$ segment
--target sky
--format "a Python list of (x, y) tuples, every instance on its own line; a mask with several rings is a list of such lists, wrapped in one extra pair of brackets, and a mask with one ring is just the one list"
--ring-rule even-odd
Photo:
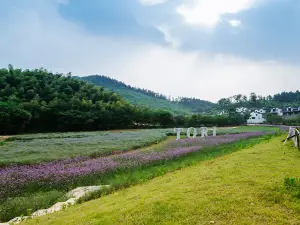
[(300, 85), (300, 0), (85, 0), (0, 0), (0, 67), (7, 67), (9, 63), (18, 68), (30, 69), (43, 67), (53, 72), (66, 73), (70, 72), (75, 76), (85, 76), (95, 74), (105, 75), (134, 86), (144, 88), (175, 97), (179, 96), (194, 97), (215, 102), (224, 97), (229, 97), (239, 93), (247, 95), (253, 92), (264, 96), (284, 91), (296, 91)]

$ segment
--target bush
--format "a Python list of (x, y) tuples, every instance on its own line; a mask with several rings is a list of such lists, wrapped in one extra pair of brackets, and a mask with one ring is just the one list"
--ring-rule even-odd
[(285, 178), (284, 181), (284, 185), (287, 190), (292, 194), (292, 196), (300, 199), (300, 178)]
[(268, 116), (267, 114), (267, 122), (270, 124), (283, 124), (284, 120), (283, 117), (282, 117), (278, 115), (269, 114)]

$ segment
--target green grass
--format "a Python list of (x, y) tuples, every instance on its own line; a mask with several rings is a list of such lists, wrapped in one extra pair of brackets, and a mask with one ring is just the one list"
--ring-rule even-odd
[(11, 137), (0, 144), (0, 166), (11, 164), (30, 164), (73, 157), (84, 156), (89, 156), (94, 157), (112, 154), (113, 153), (131, 150), (157, 143), (167, 138), (165, 129), (156, 129), (154, 130), (115, 131), (101, 132), (89, 132), (67, 133), (53, 133), (43, 134), (21, 135)]
[(50, 206), (54, 204), (59, 201), (66, 201), (65, 193), (63, 191), (51, 190), (53, 191), (43, 192), (39, 192), (32, 194), (27, 194), (21, 197), (17, 197), (6, 199), (5, 201), (1, 202), (0, 209), (0, 217), (2, 221), (7, 221), (13, 217), (11, 215), (19, 216), (23, 215), (29, 215), (34, 212), (40, 209), (42, 209), (41, 206)]
[[(256, 145), (248, 149), (230, 154), (226, 153), (237, 151), (239, 143), (231, 144), (229, 148), (223, 148), (226, 152), (214, 149), (202, 155), (198, 153), (164, 164), (149, 169), (156, 171), (154, 176), (166, 174), (140, 185), (134, 186), (86, 203), (72, 207), (63, 212), (34, 219), (27, 222), (27, 224), (209, 224), (213, 223), (218, 224), (297, 224), (300, 220), (300, 200), (292, 195), (283, 184), (286, 177), (298, 177), (300, 173), (300, 152), (290, 145), (285, 148), (281, 142), (282, 137), (277, 137), (268, 142)], [(150, 170), (142, 169), (124, 177), (120, 174), (119, 182), (134, 177), (140, 181), (144, 176), (145, 182), (151, 175)], [(179, 168), (183, 169), (171, 173), (171, 171)], [(203, 159), (212, 159), (198, 163)], [(247, 143), (248, 147), (255, 143)], [(222, 155), (222, 157), (214, 158)]]
[(262, 125), (258, 126), (243, 126), (235, 127), (223, 128), (219, 128), (217, 133), (222, 134), (231, 134), (235, 133), (250, 132), (274, 132), (279, 129), (277, 127), (265, 126)]

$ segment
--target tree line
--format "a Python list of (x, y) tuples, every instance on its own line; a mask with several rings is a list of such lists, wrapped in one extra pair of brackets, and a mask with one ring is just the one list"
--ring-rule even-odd
[(217, 108), (221, 110), (227, 110), (233, 108), (243, 107), (248, 108), (275, 108), (300, 107), (300, 91), (295, 91), (297, 92), (284, 92), (277, 94), (273, 96), (269, 95), (270, 96), (265, 96), (257, 95), (256, 93), (252, 93), (248, 96), (240, 94), (227, 98), (223, 98), (218, 101)]
[(297, 115), (289, 117), (285, 117), (272, 114), (268, 114), (266, 117), (267, 122), (268, 124), (279, 125), (297, 126), (300, 126), (300, 115)]
[(79, 79), (72, 78), (71, 74), (62, 74), (49, 72), (45, 69), (24, 70), (16, 69), (10, 65), (6, 68), (0, 69), (0, 134), (11, 134), (31, 132), (44, 132), (98, 130), (119, 129), (123, 129), (139, 127), (167, 127), (180, 126), (217, 125), (223, 126), (240, 123), (236, 118), (230, 118), (227, 116), (219, 117), (195, 115), (191, 116), (175, 116), (170, 112), (166, 110), (154, 110), (150, 108), (132, 105), (115, 93), (91, 84)]

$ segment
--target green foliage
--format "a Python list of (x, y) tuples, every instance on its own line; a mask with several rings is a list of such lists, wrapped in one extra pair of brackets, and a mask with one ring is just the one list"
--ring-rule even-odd
[(240, 125), (244, 123), (244, 119), (240, 115), (232, 114), (234, 115), (224, 116), (211, 116), (203, 115), (197, 114), (199, 115), (194, 115), (185, 118), (185, 126), (188, 127), (198, 127), (205, 126), (209, 127), (214, 126), (222, 127), (223, 126), (236, 125)]
[(286, 102), (290, 103), (297, 102), (299, 103), (300, 101), (300, 93), (298, 89), (296, 92), (283, 92), (279, 94), (274, 95), (273, 100), (279, 102), (286, 103)]
[(272, 124), (283, 124), (284, 119), (281, 116), (272, 114), (268, 114), (266, 118), (267, 119), (267, 123)]
[(298, 115), (298, 116), (290, 118), (284, 118), (283, 124), (293, 126), (300, 126), (300, 115)]
[(156, 114), (157, 116), (157, 120), (156, 122), (162, 126), (165, 127), (169, 127), (173, 125), (174, 123), (173, 117), (171, 113), (165, 110), (158, 110)]
[(246, 96), (241, 94), (235, 95), (231, 97), (227, 98), (223, 98), (219, 100), (217, 107), (218, 109), (227, 111), (230, 108), (244, 107), (249, 108), (278, 108), (297, 107), (297, 109), (300, 105), (300, 91), (295, 91), (297, 92), (284, 92), (271, 96), (263, 97), (265, 96), (256, 95), (255, 93), (251, 93), (249, 97)]
[(8, 69), (0, 69), (0, 101), (1, 106), (0, 114), (1, 128), (0, 133), (16, 133), (24, 131), (29, 131), (33, 132), (40, 131), (55, 131), (78, 130), (106, 129), (127, 127), (132, 125), (132, 119), (134, 111), (132, 106), (120, 97), (114, 93), (95, 86), (81, 80), (71, 78), (69, 75), (55, 74), (43, 69), (27, 70), (14, 69), (11, 65)]
[(296, 126), (300, 126), (300, 115), (293, 117), (284, 117), (276, 115), (269, 114), (268, 116), (267, 114), (267, 122), (271, 124), (282, 125)]
[(181, 97), (176, 99), (172, 99), (166, 96), (149, 90), (132, 87), (121, 82), (102, 75), (93, 75), (91, 76), (81, 78), (89, 82), (106, 88), (112, 90), (116, 92), (122, 96), (127, 100), (133, 104), (146, 107), (150, 107), (157, 110), (163, 109), (178, 115), (195, 113), (199, 113), (208, 111), (214, 107), (214, 104), (210, 102), (194, 98), (187, 98)]
[(20, 105), (10, 102), (0, 102), (0, 125), (1, 123), (0, 129), (0, 133), (13, 132), (17, 130), (21, 131), (24, 130), (25, 126), (30, 120), (32, 116), (29, 112), (23, 109)]
[(300, 199), (300, 178), (285, 178), (284, 181), (284, 185), (287, 190), (295, 197)]
[[(132, 105), (115, 93), (96, 86), (79, 79), (74, 79), (70, 75), (54, 74), (44, 69), (27, 70), (15, 69), (10, 65), (8, 69), (0, 69), (0, 121), (1, 123), (0, 134), (13, 134), (23, 132), (72, 131), (117, 129), (130, 128), (142, 124), (150, 126), (162, 126), (173, 125), (173, 120), (172, 115), (166, 110), (156, 110), (160, 107), (152, 107), (147, 103), (147, 108)], [(163, 104), (169, 101), (160, 95), (153, 97), (155, 93), (149, 92), (146, 96), (163, 101)]]
[(60, 191), (52, 190), (53, 191), (43, 192), (39, 192), (32, 194), (25, 195), (21, 197), (15, 197), (7, 199), (3, 202), (1, 202), (0, 207), (0, 221), (7, 221), (11, 219), (12, 217), (16, 217), (21, 215), (25, 216), (29, 216), (32, 213), (47, 206), (50, 206), (54, 204), (58, 201), (64, 201), (65, 199), (64, 192)]

